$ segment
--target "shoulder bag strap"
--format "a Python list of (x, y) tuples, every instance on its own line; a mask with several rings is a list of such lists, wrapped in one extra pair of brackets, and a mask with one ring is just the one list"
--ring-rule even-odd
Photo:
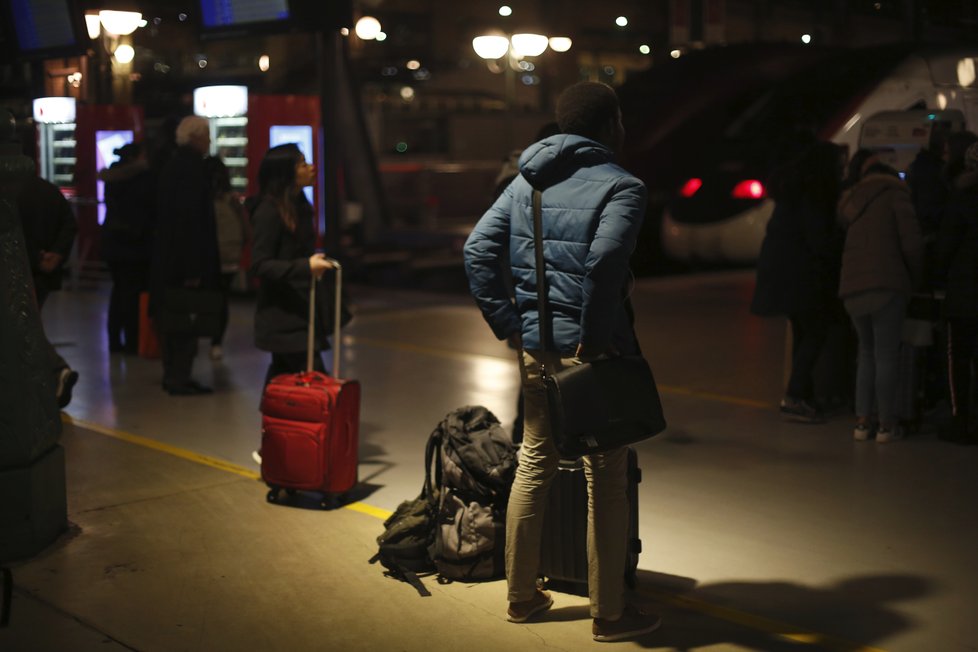
[(534, 244), (536, 263), (537, 299), (540, 345), (541, 352), (546, 351), (546, 331), (545, 326), (547, 319), (547, 297), (545, 273), (545, 265), (542, 235), (542, 191), (534, 189), (532, 198), (533, 206), (533, 222)]

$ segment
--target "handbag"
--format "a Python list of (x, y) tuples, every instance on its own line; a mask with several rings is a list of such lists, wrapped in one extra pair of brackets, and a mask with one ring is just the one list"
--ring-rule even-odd
[(221, 315), (224, 308), (225, 297), (221, 291), (197, 288), (169, 287), (164, 290), (163, 301), (158, 322), (161, 333), (189, 335), (200, 337), (214, 337), (220, 334), (221, 324)]
[[(542, 372), (547, 396), (547, 408), (553, 441), (562, 458), (570, 459), (623, 447), (651, 437), (665, 430), (666, 424), (656, 383), (647, 361), (640, 355), (623, 355), (592, 360), (551, 373), (543, 366)], [(542, 193), (536, 189), (533, 194), (534, 237), (541, 350), (546, 350), (545, 327), (547, 316), (545, 266), (542, 237)]]
[(908, 303), (902, 329), (902, 342), (918, 347), (924, 347), (931, 346), (934, 342), (934, 328), (941, 318), (942, 304), (942, 299), (937, 297), (932, 293), (914, 293)]

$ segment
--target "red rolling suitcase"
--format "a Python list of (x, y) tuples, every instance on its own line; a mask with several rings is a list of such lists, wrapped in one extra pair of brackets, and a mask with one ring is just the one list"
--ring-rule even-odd
[(340, 301), (342, 270), (338, 262), (331, 260), (336, 269), (335, 320), (333, 335), (333, 376), (313, 371), (312, 359), (314, 346), (315, 282), (311, 283), (307, 365), (307, 371), (299, 374), (285, 374), (274, 377), (265, 388), (261, 401), (262, 425), (261, 464), (262, 479), (271, 487), (266, 497), (269, 502), (278, 503), (283, 489), (292, 498), (298, 490), (322, 493), (321, 507), (327, 507), (335, 503), (339, 496), (350, 491), (357, 484), (360, 387), (359, 381), (339, 379), (340, 359)]
[[(540, 568), (539, 573), (546, 581), (547, 588), (563, 592), (587, 596), (588, 590), (587, 537), (588, 499), (586, 482), (582, 460), (560, 460), (557, 472), (552, 484), (542, 532)], [(638, 465), (637, 452), (629, 446), (627, 453), (628, 457), (628, 473), (627, 495), (629, 504), (628, 541), (625, 574), (626, 586), (635, 588), (638, 563), (642, 547), (638, 532), (638, 485), (641, 481), (641, 470)]]

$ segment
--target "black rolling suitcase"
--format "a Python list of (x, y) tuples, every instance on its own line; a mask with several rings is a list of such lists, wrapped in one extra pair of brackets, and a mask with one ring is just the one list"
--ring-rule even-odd
[[(585, 475), (581, 460), (562, 460), (552, 486), (542, 532), (540, 574), (545, 579), (547, 587), (554, 590), (581, 595), (588, 595), (587, 540), (588, 497)], [(625, 578), (627, 587), (634, 588), (641, 545), (638, 533), (638, 484), (641, 480), (641, 471), (638, 466), (637, 455), (634, 449), (628, 448), (628, 477), (627, 494), (629, 505), (628, 554), (626, 561)]]

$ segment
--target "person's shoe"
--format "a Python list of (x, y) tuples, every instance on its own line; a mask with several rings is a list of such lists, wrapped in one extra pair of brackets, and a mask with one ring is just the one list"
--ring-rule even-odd
[(185, 383), (177, 384), (172, 384), (164, 383), (163, 388), (170, 396), (191, 396), (205, 394), (209, 394), (214, 391), (210, 388), (192, 380)]
[(888, 428), (881, 427), (877, 430), (876, 437), (876, 443), (886, 443), (902, 439), (904, 435), (902, 429), (899, 425), (894, 425)]
[(540, 589), (536, 589), (536, 593), (534, 597), (529, 600), (518, 602), (511, 602), (507, 612), (509, 622), (520, 623), (525, 622), (533, 616), (550, 608), (553, 604), (553, 598), (549, 593)]
[(212, 345), (210, 351), (210, 358), (215, 361), (221, 360), (223, 357), (223, 348), (219, 345)]
[(654, 614), (645, 614), (629, 604), (618, 620), (611, 620), (600, 618), (594, 618), (592, 628), (593, 637), (595, 641), (608, 642), (623, 640), (651, 632), (657, 629), (661, 624), (661, 618)]
[(62, 409), (66, 407), (70, 402), (72, 398), (72, 390), (79, 377), (78, 372), (66, 367), (59, 372), (57, 381), (56, 394), (58, 406)]
[(189, 385), (199, 394), (210, 394), (214, 392), (213, 388), (202, 384), (194, 380), (190, 380)]
[(780, 403), (779, 411), (786, 420), (805, 423), (821, 423), (824, 419), (820, 411), (807, 401), (786, 396)]
[(864, 441), (868, 440), (872, 436), (872, 432), (869, 426), (865, 424), (857, 424), (853, 431), (853, 436), (854, 440), (859, 441)]

